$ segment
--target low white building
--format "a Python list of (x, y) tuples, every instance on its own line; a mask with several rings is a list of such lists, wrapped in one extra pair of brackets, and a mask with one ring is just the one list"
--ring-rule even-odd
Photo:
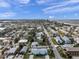
[(57, 43), (59, 43), (59, 44), (63, 42), (59, 36), (56, 36), (55, 38)]
[(28, 41), (29, 40), (20, 39), (22, 40), (19, 40), (18, 44), (19, 42), (19, 45), (26, 45)]
[(39, 45), (38, 42), (32, 42), (31, 47), (35, 47)]
[(37, 38), (38, 37), (44, 34), (42, 33), (44, 32), (39, 32), (37, 33), (36, 34)]
[(70, 39), (66, 36), (63, 36), (62, 39), (64, 40), (65, 44), (67, 44), (71, 43)]
[(43, 42), (43, 40), (40, 35), (39, 37), (37, 37), (38, 42)]
[(79, 42), (79, 37), (77, 37), (75, 38), (74, 39), (78, 44)]
[(0, 37), (0, 45), (5, 45), (9, 43), (9, 39), (11, 38), (4, 37)]
[(45, 34), (42, 32), (38, 32), (40, 33), (36, 33), (36, 35), (38, 42), (42, 42), (43, 41), (42, 36), (43, 35)]
[(16, 51), (19, 46), (17, 46), (12, 48), (11, 48), (5, 53), (10, 54), (15, 54)]
[(27, 49), (27, 47), (25, 46), (21, 49), (20, 53), (26, 53)]
[(46, 48), (32, 48), (31, 51), (32, 54), (35, 55), (47, 55), (48, 53)]
[(38, 25), (37, 30), (41, 30), (42, 28), (43, 27), (39, 26)]
[(59, 31), (65, 34), (68, 34), (68, 32), (64, 30), (60, 29), (59, 30)]
[(7, 28), (3, 27), (0, 27), (0, 32), (4, 30), (5, 29)]

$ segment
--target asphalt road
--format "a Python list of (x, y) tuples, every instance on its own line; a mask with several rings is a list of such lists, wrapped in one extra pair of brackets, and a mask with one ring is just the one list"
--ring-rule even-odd
[(44, 28), (46, 27), (43, 27), (44, 31), (48, 38), (48, 40), (51, 45), (51, 47), (55, 56), (55, 59), (62, 59), (62, 58), (59, 53), (54, 44), (52, 43), (51, 38), (46, 29)]

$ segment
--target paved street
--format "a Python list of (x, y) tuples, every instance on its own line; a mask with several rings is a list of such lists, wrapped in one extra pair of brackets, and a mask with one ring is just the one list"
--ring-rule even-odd
[(79, 57), (77, 56), (73, 56), (72, 59), (79, 59)]
[(51, 41), (51, 38), (48, 33), (46, 29), (43, 27), (44, 31), (48, 38), (49, 43), (51, 43), (51, 47), (54, 53), (55, 57), (55, 59), (62, 59), (62, 58), (54, 45)]
[(48, 54), (47, 56), (46, 54), (45, 59), (50, 59)]
[(30, 55), (29, 58), (29, 59), (33, 59), (34, 55)]
[(23, 59), (23, 55), (18, 55), (20, 56), (13, 58), (16, 59)]

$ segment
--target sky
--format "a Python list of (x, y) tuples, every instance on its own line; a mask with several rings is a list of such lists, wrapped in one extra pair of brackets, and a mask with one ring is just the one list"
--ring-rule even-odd
[(79, 0), (0, 0), (0, 19), (79, 19)]

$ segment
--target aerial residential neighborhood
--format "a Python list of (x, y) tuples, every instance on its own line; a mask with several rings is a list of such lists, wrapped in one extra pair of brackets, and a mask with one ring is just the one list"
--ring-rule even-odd
[(71, 23), (69, 24), (61, 23), (57, 21), (51, 21), (51, 22), (47, 20), (36, 20), (38, 21), (34, 20), (32, 21), (28, 20), (30, 21), (0, 21), (0, 59), (79, 59), (79, 26), (77, 25), (72, 25)]
[(79, 59), (79, 0), (0, 0), (0, 59)]

